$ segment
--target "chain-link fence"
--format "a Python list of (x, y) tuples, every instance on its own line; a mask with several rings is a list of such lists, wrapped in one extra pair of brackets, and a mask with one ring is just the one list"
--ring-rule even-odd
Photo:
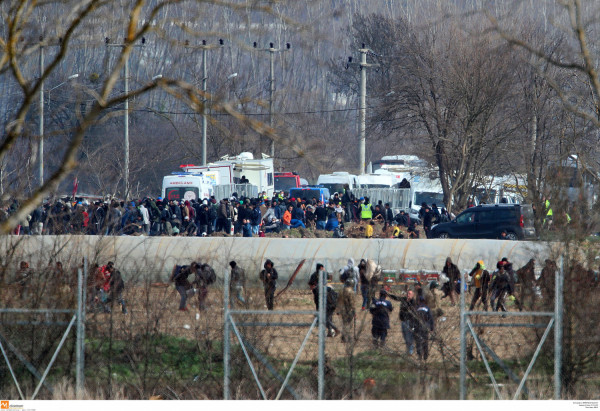
[[(186, 297), (185, 310), (180, 310), (181, 297), (164, 271), (146, 266), (121, 272), (126, 284), (122, 296), (101, 292), (97, 267), (108, 263), (89, 258), (85, 328), (85, 399), (222, 399), (224, 394), (224, 281), (220, 271), (216, 282), (207, 286), (192, 281)], [(372, 330), (373, 317), (368, 304), (364, 310), (360, 287), (350, 296), (355, 314), (349, 318), (341, 308), (344, 291), (336, 273), (331, 286), (338, 294), (338, 306), (331, 319), (335, 330), (325, 340), (323, 398), (328, 399), (459, 399), (460, 318), (456, 294), (453, 302), (439, 289), (432, 289), (434, 300), (428, 300), (434, 319), (434, 330), (411, 345), (399, 317), (400, 302), (390, 296), (401, 298), (418, 287), (409, 277), (398, 276), (373, 288), (371, 297), (377, 298), (381, 285), (387, 286), (393, 310), (389, 315), (390, 323), (385, 344), (374, 345)], [(229, 389), (231, 399), (319, 399), (319, 343), (315, 315), (299, 313), (315, 311), (314, 295), (302, 279), (274, 300), (274, 313), (267, 315), (257, 313), (266, 309), (265, 292), (256, 272), (247, 272), (247, 282), (238, 299), (237, 289), (232, 295), (234, 309), (251, 311), (234, 315), (237, 333), (231, 330)], [(563, 391), (563, 398), (595, 398), (598, 391), (598, 337), (591, 321), (596, 321), (597, 283), (593, 273), (576, 266), (565, 274), (565, 310), (570, 314), (564, 351), (570, 353), (560, 374), (573, 379)], [(0, 337), (5, 348), (9, 343), (18, 349), (5, 351), (26, 398), (30, 397), (39, 383), (39, 376), (51, 360), (71, 317), (67, 314), (39, 314), (5, 313), (0, 314)], [(19, 267), (18, 262), (3, 261), (2, 308), (76, 309), (77, 261), (80, 255), (59, 269), (54, 261), (46, 267)], [(519, 384), (507, 369), (520, 378), (528, 368), (530, 358), (542, 336), (543, 328), (527, 327), (482, 327), (482, 319), (474, 317), (470, 319), (481, 342), (495, 352), (498, 357), (489, 363), (503, 397), (513, 396)], [(75, 399), (76, 334), (70, 333), (36, 399)], [(552, 338), (551, 334), (519, 398), (550, 399), (554, 394)], [(466, 341), (468, 400), (497, 398), (475, 341), (471, 338)], [(524, 281), (517, 285), (515, 294), (531, 311), (552, 305), (551, 284), (538, 281), (540, 291)], [(6, 363), (0, 364), (0, 391), (4, 398), (20, 398)], [(518, 321), (531, 324), (541, 323), (540, 318), (524, 317), (517, 320), (499, 317), (493, 320), (500, 324)], [(293, 273), (281, 270), (277, 294)], [(517, 302), (508, 297), (505, 304), (509, 311), (518, 311)], [(472, 300), (473, 291), (466, 293), (467, 304)], [(428, 357), (424, 358), (422, 347), (427, 347)], [(581, 301), (570, 298), (580, 295)]]
[(391, 208), (397, 212), (410, 209), (410, 189), (392, 189), (388, 188), (382, 189), (374, 189), (356, 188), (352, 190), (356, 198), (364, 197), (368, 197), (371, 204), (376, 204), (380, 201), (384, 204), (389, 203)]
[(258, 192), (258, 187), (254, 185), (248, 184), (227, 184), (225, 185), (215, 185), (213, 188), (213, 195), (217, 201), (226, 198), (231, 198), (235, 194), (237, 198), (247, 197), (248, 198), (257, 198), (259, 193)]

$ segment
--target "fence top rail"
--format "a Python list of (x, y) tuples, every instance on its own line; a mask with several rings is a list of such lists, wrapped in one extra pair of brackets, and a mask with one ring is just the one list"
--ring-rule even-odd
[(36, 309), (14, 308), (4, 308), (0, 309), (0, 313), (19, 313), (40, 314), (57, 313), (76, 314), (77, 312), (76, 310), (62, 309)]
[(507, 312), (498, 312), (476, 311), (464, 311), (464, 315), (469, 316), (481, 315), (482, 316), (496, 316), (494, 317), (503, 316), (517, 316), (521, 317), (528, 316), (541, 316), (554, 317), (556, 313), (552, 312)]
[(271, 310), (273, 311), (265, 310), (228, 310), (229, 314), (234, 315), (254, 315), (258, 314), (263, 315), (318, 315), (318, 311), (310, 310)]

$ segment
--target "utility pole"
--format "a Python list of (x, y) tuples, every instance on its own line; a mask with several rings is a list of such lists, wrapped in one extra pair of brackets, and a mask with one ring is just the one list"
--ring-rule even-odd
[[(44, 46), (40, 43), (39, 66), (39, 70), (41, 82), (40, 92), (39, 97), (39, 136), (40, 136), (38, 153), (39, 157), (38, 164), (39, 162), (39, 180), (40, 188), (44, 183), (44, 82), (43, 78), (44, 66)], [(39, 41), (43, 40), (41, 37)]]
[(360, 72), (361, 75), (360, 80), (360, 91), (359, 124), (359, 161), (360, 173), (362, 176), (365, 172), (366, 152), (366, 68), (367, 62), (366, 58), (367, 50), (364, 43), (359, 51), (361, 53)]
[[(274, 65), (274, 59), (275, 53), (287, 51), (291, 49), (291, 43), (286, 43), (286, 49), (278, 49), (274, 48), (274, 43), (269, 43), (269, 48), (261, 49), (257, 49), (257, 44), (255, 41), (252, 46), (259, 51), (268, 51), (270, 60), (270, 77), (269, 81), (270, 85), (269, 90), (269, 126), (272, 130), (274, 126), (274, 96), (275, 88)], [(275, 156), (275, 145), (274, 140), (271, 140), (270, 155), (273, 159)]]
[[(124, 200), (128, 200), (130, 187), (129, 182), (129, 110), (129, 56), (126, 57), (124, 69), (124, 92), (126, 97), (124, 105)], [(114, 43), (110, 43), (110, 39), (106, 36), (105, 41), (106, 47), (116, 47), (125, 48), (128, 44), (126, 38), (124, 43), (118, 44)], [(145, 43), (145, 38), (142, 38), (142, 45), (131, 45), (131, 47), (143, 47)]]
[(202, 124), (201, 128), (202, 132), (201, 143), (201, 157), (202, 165), (207, 165), (207, 108), (206, 110), (207, 102), (206, 96), (207, 94), (207, 81), (208, 77), (207, 64), (207, 51), (212, 49), (224, 47), (224, 40), (219, 38), (219, 45), (207, 45), (207, 40), (202, 40), (202, 45), (196, 46), (189, 45), (189, 41), (186, 40), (185, 47), (189, 48), (200, 49), (202, 50), (202, 82), (203, 102), (201, 114), (202, 114)]
[(129, 128), (129, 96), (128, 98), (129, 90), (129, 58), (127, 58), (125, 62), (124, 72), (124, 92), (127, 97), (124, 104), (124, 168), (125, 166), (124, 175), (124, 181), (125, 187), (124, 196), (124, 200), (127, 200), (129, 196)]
[[(206, 47), (202, 47), (202, 88), (204, 100), (204, 104), (202, 106), (202, 154), (201, 152), (202, 160), (202, 165), (207, 165), (207, 127), (206, 104), (206, 98), (205, 98), (207, 90), (207, 51)], [(203, 46), (206, 46), (206, 41), (202, 40)]]
[[(359, 114), (359, 172), (361, 175), (365, 174), (366, 162), (366, 83), (367, 85), (366, 69), (380, 66), (377, 64), (367, 64), (367, 53), (371, 51), (371, 50), (367, 48), (363, 42), (361, 49), (357, 50), (361, 53), (361, 59), (359, 66), (361, 73), (360, 81)], [(349, 57), (347, 69), (352, 62), (352, 57)]]

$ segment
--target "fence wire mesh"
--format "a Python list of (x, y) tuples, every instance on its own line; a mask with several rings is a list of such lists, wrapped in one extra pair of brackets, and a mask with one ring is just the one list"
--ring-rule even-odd
[[(180, 296), (162, 271), (145, 268), (122, 273), (125, 280), (124, 299), (127, 315), (116, 295), (112, 301), (103, 301), (94, 284), (94, 269), (91, 265), (88, 276), (85, 357), (85, 399), (219, 399), (223, 397), (223, 278), (210, 286), (201, 309), (198, 290), (186, 300), (188, 311), (179, 311)], [(332, 319), (339, 333), (326, 339), (325, 399), (456, 399), (459, 395), (458, 383), (460, 350), (459, 309), (437, 289), (433, 291), (436, 303), (433, 307), (435, 330), (428, 335), (428, 360), (420, 359), (415, 348), (409, 353), (398, 314), (399, 303), (393, 299), (387, 340), (383, 347), (375, 347), (371, 332), (373, 315), (363, 308), (359, 289), (352, 302), (357, 315), (345, 323), (339, 307)], [(256, 314), (238, 314), (234, 319), (267, 398), (276, 398), (289, 369), (306, 337), (315, 316), (276, 313), (267, 317)], [(597, 282), (569, 282), (569, 278), (584, 278), (575, 268), (565, 273), (565, 310), (573, 314), (566, 327), (565, 349), (572, 356), (566, 359), (561, 376), (573, 378), (571, 390), (564, 389), (563, 398), (597, 398), (599, 379), (594, 367), (598, 367), (598, 334), (593, 332), (597, 314), (585, 308), (598, 303)], [(31, 395), (39, 381), (35, 374), (45, 369), (70, 318), (68, 313), (42, 313), (30, 314), (2, 312), (0, 316), (0, 339), (5, 347), (8, 340), (19, 352), (7, 350), (7, 354), (27, 396)], [(18, 280), (23, 274), (14, 263), (3, 267), (2, 308), (76, 309), (77, 264), (65, 264), (62, 271), (53, 266), (28, 268), (28, 278), (22, 285)], [(516, 374), (523, 375), (544, 328), (477, 327), (482, 319), (471, 318), (478, 336)], [(318, 339), (316, 326), (309, 336), (280, 399), (315, 399), (318, 395)], [(71, 333), (37, 399), (74, 399), (76, 337)], [(231, 338), (231, 399), (262, 399), (238, 337)], [(520, 398), (548, 399), (553, 397), (552, 336), (550, 336)], [(496, 399), (476, 344), (470, 338), (467, 343), (469, 399)], [(306, 279), (298, 278), (298, 287), (289, 289), (275, 300), (275, 310), (315, 310), (313, 294), (305, 285)], [(551, 287), (544, 285), (539, 289), (523, 281), (517, 288), (517, 294), (531, 308), (551, 308)], [(256, 273), (247, 273), (248, 282), (243, 294), (245, 303), (235, 305), (250, 310), (266, 310), (265, 295)], [(490, 359), (491, 366), (505, 398), (514, 393), (518, 385), (499, 364)], [(0, 362), (0, 392), (4, 398), (19, 398), (5, 362)], [(415, 285), (401, 283), (399, 278), (390, 285), (389, 293), (400, 296)], [(493, 319), (498, 323), (544, 323), (542, 318), (501, 318)], [(509, 311), (519, 310), (516, 303), (508, 299), (506, 305)], [(284, 284), (291, 273), (280, 272), (280, 284)], [(571, 294), (583, 296), (585, 305), (567, 296)], [(343, 285), (334, 282), (332, 286), (341, 295)], [(278, 324), (268, 328), (255, 326), (266, 322)], [(581, 372), (579, 379), (570, 373)]]

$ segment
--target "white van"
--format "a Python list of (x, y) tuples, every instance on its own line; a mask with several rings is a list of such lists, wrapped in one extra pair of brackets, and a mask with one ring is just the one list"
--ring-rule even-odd
[(205, 198), (209, 198), (212, 194), (212, 185), (210, 182), (209, 178), (200, 173), (195, 174), (191, 173), (182, 173), (163, 177), (162, 194), (163, 199), (170, 201), (171, 200), (181, 201), (182, 200), (201, 200)]
[(344, 186), (348, 185), (350, 190), (356, 188), (358, 184), (357, 176), (346, 172), (334, 172), (330, 174), (325, 174), (319, 175), (316, 186), (322, 186), (328, 189), (331, 194), (336, 193), (336, 192), (341, 195), (344, 193)]

